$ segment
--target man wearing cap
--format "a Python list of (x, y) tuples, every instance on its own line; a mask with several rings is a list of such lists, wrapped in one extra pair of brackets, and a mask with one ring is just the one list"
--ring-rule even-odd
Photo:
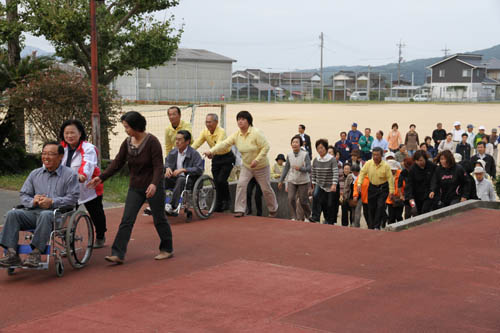
[(474, 139), (474, 148), (477, 148), (477, 144), (482, 141), (484, 136), (486, 136), (485, 132), (485, 128), (482, 124), (478, 129), (479, 131), (478, 135), (477, 133)]
[(388, 163), (382, 160), (383, 149), (379, 147), (375, 147), (372, 152), (372, 159), (365, 164), (360, 173), (356, 181), (358, 188), (358, 193), (361, 193), (361, 186), (365, 177), (369, 177), (370, 183), (368, 190), (368, 205), (370, 213), (370, 218), (369, 229), (380, 229), (383, 221), (386, 217), (385, 208), (385, 203), (389, 194), (394, 194), (395, 190), (392, 172)]
[(464, 130), (461, 129), (461, 124), (459, 121), (455, 121), (453, 125), (454, 127), (454, 129), (452, 131), (453, 139), (452, 137), (453, 141), (454, 142), (458, 144), (461, 140), (462, 134), (465, 133)]
[(476, 185), (476, 189), (478, 198), (483, 201), (496, 201), (496, 195), (491, 181), (485, 178), (485, 170), (481, 167), (475, 167), (474, 172), (476, 179), (475, 181)]
[(489, 137), (489, 144), (490, 142), (493, 146), (493, 156), (495, 163), (496, 166), (497, 164), (498, 150), (498, 146), (500, 139), (500, 138), (497, 134), (497, 130), (498, 129), (494, 128), (491, 130), (491, 134)]
[(474, 143), (475, 135), (473, 132), (474, 126), (472, 124), (468, 124), (467, 127), (467, 131), (466, 133), (468, 137), (467, 139), (467, 143), (471, 146), (472, 149), (474, 147)]
[(359, 141), (363, 134), (358, 130), (357, 129), (358, 124), (354, 122), (352, 125), (351, 130), (348, 132), (347, 139), (348, 140), (351, 142), (353, 151), (354, 150), (359, 150)]
[(479, 160), (483, 160), (485, 163), (485, 170), (494, 180), (496, 177), (496, 166), (493, 157), (485, 152), (486, 148), (486, 144), (482, 141), (477, 144), (477, 154), (475, 155), (471, 158), (471, 162), (474, 164)]

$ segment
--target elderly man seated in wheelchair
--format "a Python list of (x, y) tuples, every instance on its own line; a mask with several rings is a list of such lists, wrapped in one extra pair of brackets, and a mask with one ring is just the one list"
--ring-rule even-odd
[(180, 198), (185, 185), (187, 189), (192, 189), (193, 186), (198, 177), (202, 175), (204, 171), (204, 166), (203, 161), (199, 153), (190, 146), (191, 140), (191, 133), (185, 130), (181, 130), (177, 133), (175, 142), (176, 148), (170, 151), (170, 152), (166, 158), (165, 187), (167, 189), (173, 189), (171, 203), (167, 203), (165, 209), (167, 214), (175, 215), (176, 213)]
[[(7, 213), (4, 227), (0, 236), (0, 245), (7, 250), (5, 256), (0, 259), (0, 267), (22, 266), (34, 268), (38, 267), (41, 261), (41, 256), (45, 251), (51, 236), (54, 216), (53, 210), (57, 208), (77, 205), (79, 196), (79, 188), (78, 177), (72, 169), (61, 164), (64, 154), (64, 148), (57, 142), (50, 142), (43, 145), (42, 156), (43, 166), (32, 171), (26, 180), (20, 192), (21, 205), (25, 208), (12, 210)], [(23, 264), (17, 252), (19, 232), (34, 229), (34, 234), (30, 245), (32, 250)]]

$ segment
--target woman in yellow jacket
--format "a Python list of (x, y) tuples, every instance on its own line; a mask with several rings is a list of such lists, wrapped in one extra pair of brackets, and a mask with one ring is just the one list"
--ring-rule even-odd
[(253, 127), (253, 116), (247, 111), (240, 111), (236, 117), (237, 123), (239, 130), (203, 154), (210, 158), (216, 153), (235, 145), (242, 157), (242, 166), (236, 190), (235, 205), (235, 217), (240, 217), (244, 216), (247, 204), (247, 200), (246, 195), (248, 182), (254, 177), (260, 185), (264, 198), (266, 202), (270, 217), (276, 217), (278, 205), (275, 193), (270, 184), (270, 168), (267, 156), (270, 148), (268, 143), (261, 131)]

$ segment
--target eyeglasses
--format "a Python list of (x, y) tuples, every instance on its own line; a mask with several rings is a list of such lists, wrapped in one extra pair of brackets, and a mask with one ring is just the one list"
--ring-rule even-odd
[(49, 152), (42, 152), (41, 155), (44, 156), (57, 156), (58, 154), (59, 153)]

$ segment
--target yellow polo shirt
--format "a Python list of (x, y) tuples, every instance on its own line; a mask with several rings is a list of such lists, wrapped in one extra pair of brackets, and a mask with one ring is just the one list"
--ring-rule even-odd
[[(204, 129), (196, 140), (192, 145), (192, 148), (196, 150), (205, 142), (212, 148), (218, 143), (223, 142), (226, 138), (226, 134), (224, 129), (218, 126), (217, 126), (213, 134), (206, 128)], [(231, 147), (220, 151), (215, 155), (223, 155), (228, 153), (231, 151)]]
[(389, 192), (392, 193), (395, 191), (393, 177), (390, 167), (385, 161), (381, 161), (377, 166), (372, 159), (365, 163), (357, 179), (357, 185), (362, 184), (366, 175), (369, 179), (371, 184), (376, 185), (380, 185), (388, 181), (389, 188)]
[(165, 132), (165, 146), (167, 156), (168, 154), (171, 150), (172, 150), (175, 145), (176, 134), (181, 130), (186, 130), (190, 132), (192, 135), (192, 128), (191, 124), (182, 120), (180, 120), (180, 122), (178, 126), (174, 129), (171, 123), (170, 123)]
[(223, 141), (217, 144), (215, 147), (211, 148), (210, 152), (214, 154), (230, 149), (233, 144), (240, 152), (242, 159), (242, 164), (247, 168), (251, 169), (250, 165), (254, 159), (257, 161), (257, 166), (253, 169), (260, 169), (270, 165), (267, 156), (270, 148), (266, 139), (263, 135), (260, 130), (251, 126), (248, 129), (247, 133), (243, 134), (240, 129)]

